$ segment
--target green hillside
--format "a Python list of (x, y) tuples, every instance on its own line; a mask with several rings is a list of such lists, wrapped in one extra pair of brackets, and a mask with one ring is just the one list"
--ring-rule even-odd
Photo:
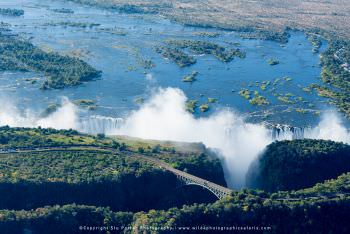
[[(110, 138), (100, 134), (95, 136), (82, 134), (72, 130), (62, 130), (1, 127), (0, 132), (1, 145), (0, 162), (0, 233), (22, 233), (23, 231), (37, 233), (74, 233), (96, 227), (106, 228), (98, 231), (105, 233), (131, 233), (136, 231), (148, 233), (162, 233), (183, 232), (183, 228), (192, 228), (219, 227), (231, 232), (233, 227), (263, 227), (266, 232), (279, 233), (288, 233), (293, 230), (297, 233), (346, 233), (350, 231), (348, 223), (350, 206), (350, 173), (342, 174), (346, 170), (349, 146), (344, 144), (319, 140), (301, 140), (277, 142), (269, 145), (258, 161), (264, 165), (263, 170), (273, 174), (266, 177), (270, 186), (275, 186), (278, 181), (278, 186), (310, 187), (294, 191), (279, 191), (271, 193), (260, 190), (248, 190), (232, 191), (232, 195), (217, 201), (211, 193), (204, 189), (194, 186), (180, 187), (176, 176), (137, 156), (149, 157), (167, 162), (174, 167), (220, 184), (225, 185), (222, 168), (218, 159), (196, 144), (193, 150), (180, 150), (178, 142), (145, 141), (120, 136)], [(312, 171), (314, 167), (326, 172), (312, 174), (311, 186), (307, 186), (300, 177)], [(278, 177), (286, 180), (269, 180)], [(168, 227), (160, 231), (158, 227)], [(327, 178), (334, 179), (323, 182)]]
[[(80, 226), (86, 226), (91, 227), (96, 226), (131, 227), (140, 229), (150, 227), (169, 227), (180, 232), (179, 228), (200, 226), (204, 224), (208, 226), (223, 227), (243, 226), (266, 227), (266, 232), (277, 233), (290, 233), (290, 229), (297, 233), (346, 233), (350, 231), (348, 223), (350, 203), (350, 198), (348, 193), (350, 189), (350, 173), (343, 175), (336, 179), (319, 184), (312, 188), (291, 193), (286, 192), (282, 194), (276, 193), (272, 194), (254, 190), (243, 190), (232, 194), (232, 196), (208, 205), (198, 204), (165, 210), (133, 213), (123, 212), (114, 212), (107, 208), (100, 208), (89, 206), (67, 205), (46, 207), (28, 211), (18, 211), (4, 210), (0, 211), (0, 229), (12, 233), (25, 229), (42, 233), (42, 229), (51, 233), (60, 233), (71, 232)], [(319, 195), (331, 192), (338, 195), (328, 198)], [(156, 232), (171, 233), (171, 231), (160, 230)], [(127, 228), (124, 232), (131, 233)], [(116, 229), (116, 233), (121, 232)]]
[(148, 210), (156, 207), (161, 208), (167, 208), (195, 202), (209, 202), (215, 200), (210, 192), (199, 188), (186, 188), (175, 190), (179, 185), (176, 176), (138, 157), (140, 155), (157, 159), (167, 162), (174, 167), (216, 183), (226, 185), (220, 161), (207, 153), (204, 147), (201, 152), (194, 150), (177, 152), (170, 142), (151, 144), (144, 142), (145, 150), (141, 154), (132, 141), (120, 141), (121, 137), (115, 138), (108, 138), (101, 134), (96, 136), (82, 134), (72, 130), (66, 130), (19, 128), (1, 127), (0, 132), (1, 147), (0, 160), (0, 209), (31, 209), (48, 205), (63, 205), (73, 203), (84, 205), (107, 206), (116, 211), (133, 211)]
[(319, 182), (336, 177), (343, 173), (350, 171), (350, 146), (346, 144), (338, 143), (330, 141), (316, 140), (296, 140), (292, 141), (286, 141), (276, 142), (268, 146), (264, 152), (251, 166), (247, 176), (248, 187), (258, 188), (268, 191), (290, 190), (310, 187)]

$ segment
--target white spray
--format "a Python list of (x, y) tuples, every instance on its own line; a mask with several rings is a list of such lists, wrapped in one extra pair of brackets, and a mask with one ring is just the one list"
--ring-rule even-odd
[[(52, 114), (45, 118), (40, 118), (28, 110), (21, 114), (18, 110), (10, 105), (0, 105), (4, 108), (0, 111), (0, 125), (35, 127), (39, 126), (60, 129), (71, 128), (90, 133), (103, 132), (112, 135), (126, 135), (148, 139), (181, 141), (186, 142), (202, 142), (208, 147), (216, 150), (224, 164), (226, 179), (230, 187), (238, 188), (244, 185), (244, 178), (250, 164), (265, 147), (275, 140), (272, 135), (270, 130), (263, 125), (247, 123), (240, 115), (229, 109), (224, 109), (204, 118), (196, 118), (185, 110), (186, 96), (181, 90), (174, 88), (158, 89), (154, 95), (137, 110), (132, 112), (124, 119), (97, 116), (81, 119), (78, 108), (66, 99), (62, 100), (62, 107)], [(335, 113), (324, 115), (318, 126), (305, 132), (305, 138), (326, 139), (350, 143), (350, 135)]]

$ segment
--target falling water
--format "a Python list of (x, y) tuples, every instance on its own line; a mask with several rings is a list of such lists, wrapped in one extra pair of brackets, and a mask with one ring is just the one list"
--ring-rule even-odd
[(309, 127), (295, 127), (287, 125), (275, 125), (271, 127), (269, 127), (269, 129), (271, 133), (271, 138), (274, 140), (287, 140), (302, 139), (306, 137), (304, 136), (308, 135), (307, 133), (313, 129)]
[(79, 130), (86, 133), (93, 134), (103, 133), (109, 135), (111, 135), (115, 129), (118, 129), (123, 123), (124, 122), (122, 118), (117, 118), (109, 117), (98, 115), (93, 115), (95, 116), (84, 117), (80, 120), (79, 125)]
[[(103, 133), (109, 135), (111, 135), (115, 133), (117, 129), (121, 128), (125, 122), (123, 118), (116, 118), (98, 115), (92, 115), (94, 116), (83, 117), (80, 119), (79, 126), (79, 130), (86, 133), (91, 134)], [(276, 140), (286, 140), (301, 139), (306, 138), (312, 134), (313, 129), (310, 127), (295, 127), (288, 125), (282, 125), (278, 124), (276, 125), (270, 125), (266, 126), (270, 133), (271, 139)]]

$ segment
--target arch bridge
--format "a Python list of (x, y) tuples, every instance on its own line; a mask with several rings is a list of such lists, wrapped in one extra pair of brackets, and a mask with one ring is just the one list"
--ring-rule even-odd
[(168, 171), (176, 175), (180, 182), (181, 180), (182, 185), (195, 185), (200, 186), (208, 190), (212, 193), (219, 199), (221, 199), (232, 194), (232, 190), (223, 186), (216, 184), (204, 179), (179, 170), (172, 167), (168, 164), (157, 159), (141, 155), (137, 155), (139, 157), (159, 166), (159, 167)]
[[(139, 154), (135, 154), (135, 152), (124, 152), (132, 157), (136, 157), (147, 161), (158, 166), (163, 169), (172, 173), (176, 175), (176, 176), (182, 184), (180, 185), (195, 185), (200, 186), (208, 190), (212, 193), (219, 199), (221, 199), (232, 194), (232, 190), (220, 185), (211, 182), (207, 180), (201, 178), (179, 170), (174, 168), (168, 164), (152, 157)], [(69, 146), (60, 146), (52, 147), (54, 146), (34, 147), (29, 147), (10, 149), (0, 149), (0, 154), (14, 153), (27, 152), (35, 152), (58, 151), (75, 150), (98, 149), (111, 150), (113, 153), (116, 150), (110, 147), (105, 147), (90, 145), (71, 145)]]

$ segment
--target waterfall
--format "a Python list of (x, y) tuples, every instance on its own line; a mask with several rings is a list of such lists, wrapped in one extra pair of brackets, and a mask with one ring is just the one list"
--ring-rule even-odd
[(309, 127), (295, 127), (287, 125), (282, 125), (278, 124), (278, 125), (271, 126), (269, 127), (271, 134), (271, 138), (274, 140), (285, 140), (302, 139), (309, 135), (308, 133), (313, 129)]
[(80, 122), (79, 123), (79, 130), (82, 132), (92, 134), (104, 133), (108, 135), (111, 135), (117, 128), (121, 126), (123, 122), (123, 118), (117, 118), (109, 117), (98, 115), (92, 115), (94, 116), (85, 117), (81, 118)]
[[(89, 116), (81, 117), (78, 126), (78, 130), (82, 132), (90, 134), (94, 134), (103, 133), (107, 135), (111, 135), (115, 134), (117, 130), (121, 128), (126, 121), (122, 118), (117, 118), (98, 115)], [(278, 141), (287, 140), (302, 139), (307, 138), (316, 139), (320, 138), (320, 129), (316, 128), (308, 127), (296, 127), (288, 125), (277, 124), (275, 125), (264, 125), (269, 132), (270, 138), (273, 141), (277, 140)], [(227, 129), (228, 132), (233, 129)], [(349, 135), (349, 129), (348, 132)]]

